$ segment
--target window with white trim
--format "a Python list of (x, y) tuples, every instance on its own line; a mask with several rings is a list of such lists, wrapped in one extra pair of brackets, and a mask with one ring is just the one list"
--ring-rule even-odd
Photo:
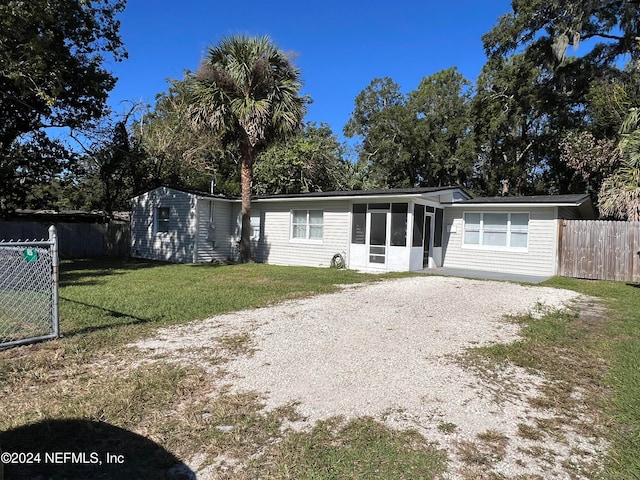
[(482, 246), (490, 248), (502, 248), (527, 249), (528, 243), (529, 213), (479, 212), (464, 212), (464, 221), (463, 245), (468, 246)]
[(298, 240), (321, 241), (323, 238), (323, 210), (293, 210), (291, 214), (291, 240)]
[(170, 207), (158, 207), (156, 210), (156, 220), (155, 225), (156, 229), (156, 233), (169, 233), (170, 213)]

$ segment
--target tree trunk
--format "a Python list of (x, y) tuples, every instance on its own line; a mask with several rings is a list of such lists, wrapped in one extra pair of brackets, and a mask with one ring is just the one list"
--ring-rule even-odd
[(242, 200), (241, 204), (242, 224), (240, 246), (240, 255), (242, 263), (248, 263), (253, 262), (251, 248), (251, 226), (250, 222), (252, 187), (253, 167), (253, 151), (252, 147), (248, 146), (243, 149), (241, 168), (241, 196)]

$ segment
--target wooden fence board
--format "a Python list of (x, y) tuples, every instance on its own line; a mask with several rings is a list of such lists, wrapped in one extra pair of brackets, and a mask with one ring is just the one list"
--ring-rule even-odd
[(622, 281), (640, 281), (640, 222), (630, 222), (587, 220), (564, 220), (561, 224), (559, 262), (559, 275), (570, 277)]
[(62, 222), (43, 222), (24, 220), (12, 220), (10, 221), (0, 221), (0, 239), (9, 240), (39, 240), (48, 237), (48, 227), (52, 224), (56, 225), (58, 232), (60, 258), (85, 258), (105, 256), (128, 256), (130, 252), (130, 223), (126, 221), (112, 221), (104, 223)]

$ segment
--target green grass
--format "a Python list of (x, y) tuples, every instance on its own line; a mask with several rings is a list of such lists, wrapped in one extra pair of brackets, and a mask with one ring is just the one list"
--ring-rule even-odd
[(51, 292), (0, 290), (0, 342), (8, 342), (33, 337), (51, 335), (51, 323), (48, 317), (50, 310)]
[(332, 419), (318, 422), (310, 432), (292, 432), (281, 442), (271, 447), (259, 461), (254, 463), (251, 478), (290, 479), (386, 479), (390, 480), (403, 479), (427, 480), (436, 478), (446, 470), (446, 454), (431, 445), (420, 435), (413, 431), (393, 431), (366, 417), (344, 423), (339, 419)]
[(378, 280), (381, 276), (361, 274), (353, 271), (302, 267), (282, 267), (257, 264), (219, 266), (211, 264), (180, 265), (129, 259), (125, 260), (100, 260), (65, 262), (61, 265), (60, 313), (62, 333), (68, 337), (80, 337), (94, 346), (103, 343), (110, 346), (148, 333), (150, 328), (205, 318), (221, 313), (268, 305), (283, 300), (336, 291), (337, 285)]
[[(204, 265), (180, 265), (133, 260), (64, 261), (61, 266), (60, 310), (62, 339), (0, 351), (0, 412), (0, 446), (7, 452), (92, 451), (124, 454), (126, 464), (103, 466), (99, 471), (101, 478), (165, 478), (166, 468), (181, 459), (189, 459), (198, 452), (211, 462), (220, 455), (243, 461), (268, 451), (267, 460), (255, 462), (255, 479), (271, 460), (296, 455), (302, 464), (292, 463), (291, 468), (304, 470), (313, 451), (313, 437), (307, 440), (309, 452), (287, 452), (284, 447), (298, 448), (297, 433), (283, 429), (284, 422), (297, 419), (294, 405), (265, 412), (260, 398), (251, 393), (240, 394), (218, 389), (208, 374), (198, 368), (179, 366), (166, 362), (139, 365), (136, 350), (122, 348), (124, 344), (153, 333), (158, 327), (189, 322), (226, 312), (260, 307), (285, 300), (338, 291), (340, 284), (369, 282), (400, 275), (367, 275), (345, 270), (267, 266), (255, 264), (226, 266)], [(349, 453), (355, 463), (379, 454), (382, 470), (396, 473), (405, 466), (420, 473), (405, 478), (426, 478), (443, 466), (442, 454), (417, 444), (413, 435), (399, 435), (372, 421), (360, 430), (376, 441), (370, 445), (347, 428), (331, 433), (343, 445), (317, 465), (316, 477), (335, 460), (337, 471), (341, 471), (340, 452)], [(84, 478), (96, 474), (90, 467), (41, 465), (22, 466), (8, 465), (5, 473), (11, 478)], [(252, 341), (248, 334), (226, 335), (207, 347), (216, 366), (234, 355), (252, 354)], [(394, 466), (386, 466), (383, 455), (395, 454)], [(251, 478), (247, 472), (228, 478)], [(404, 478), (390, 473), (386, 478)]]
[[(550, 312), (541, 318), (528, 317), (513, 319), (522, 324), (522, 340), (509, 344), (476, 349), (483, 357), (499, 362), (508, 361), (525, 368), (543, 372), (550, 381), (544, 387), (542, 396), (534, 400), (536, 406), (556, 409), (561, 416), (566, 415), (575, 401), (571, 394), (579, 391), (587, 407), (598, 419), (598, 425), (581, 425), (588, 434), (605, 435), (611, 444), (604, 472), (604, 478), (616, 480), (640, 478), (640, 286), (632, 283), (583, 280), (555, 277), (542, 284), (550, 287), (570, 289), (596, 298), (607, 309), (602, 311), (597, 305), (583, 305), (584, 316), (569, 312)], [(545, 434), (542, 428), (535, 432), (528, 428), (527, 436)], [(580, 422), (580, 418), (565, 418), (561, 421)]]
[[(204, 371), (165, 363), (136, 365), (136, 351), (123, 349), (124, 344), (153, 333), (158, 327), (183, 323), (245, 308), (257, 308), (280, 301), (336, 291), (340, 284), (368, 282), (405, 275), (367, 275), (345, 270), (249, 265), (177, 265), (137, 260), (64, 261), (61, 267), (60, 311), (62, 339), (0, 352), (0, 435), (0, 445), (5, 449), (50, 448), (47, 437), (63, 450), (86, 449), (88, 445), (140, 453), (139, 458), (153, 457), (157, 472), (147, 474), (145, 462), (131, 459), (120, 471), (103, 471), (107, 478), (164, 478), (163, 466), (202, 452), (209, 462), (220, 455), (239, 460), (251, 459), (240, 473), (229, 471), (228, 478), (436, 478), (446, 467), (445, 455), (414, 432), (395, 432), (368, 418), (345, 423), (337, 419), (317, 424), (312, 431), (299, 432), (282, 429), (288, 420), (296, 420), (295, 405), (266, 413), (259, 397), (212, 390), (211, 380)], [(608, 308), (604, 319), (596, 315), (587, 319), (572, 313), (550, 312), (541, 318), (530, 317), (514, 319), (522, 324), (523, 340), (476, 350), (490, 362), (510, 361), (526, 368), (543, 372), (549, 380), (533, 405), (570, 413), (578, 389), (587, 408), (599, 415), (594, 423), (580, 426), (580, 418), (563, 418), (588, 434), (605, 435), (612, 442), (604, 476), (614, 480), (640, 478), (640, 289), (637, 285), (553, 278), (545, 285), (571, 289), (599, 298)], [(211, 360), (222, 364), (229, 356), (252, 353), (251, 337), (241, 334), (228, 336), (211, 345)], [(501, 438), (493, 431), (469, 446), (468, 455), (480, 462), (492, 462), (501, 455)], [(520, 425), (521, 438), (543, 438), (558, 431), (555, 416), (544, 423)], [(457, 426), (446, 423), (437, 426), (441, 432), (453, 433)], [(31, 472), (23, 477), (47, 476), (50, 472)], [(596, 306), (585, 305), (585, 312), (597, 311)]]
[(616, 480), (629, 479), (640, 479), (640, 284), (617, 282), (578, 280), (566, 278), (554, 278), (547, 282), (548, 286), (571, 289), (600, 299), (608, 306), (611, 313), (609, 320), (599, 331), (598, 350), (609, 366), (605, 379), (606, 384), (611, 390), (611, 395), (605, 406), (614, 423), (609, 430), (612, 446), (607, 471), (607, 478)]

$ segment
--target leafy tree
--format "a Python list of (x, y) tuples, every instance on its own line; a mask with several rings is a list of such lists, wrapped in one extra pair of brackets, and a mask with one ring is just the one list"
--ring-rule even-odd
[(362, 142), (359, 153), (359, 162), (366, 166), (373, 181), (378, 184), (389, 187), (416, 186), (420, 181), (410, 146), (413, 136), (413, 122), (415, 118), (407, 107), (405, 96), (401, 93), (399, 85), (390, 78), (375, 79), (356, 97), (354, 110), (344, 129), (344, 134), (348, 137), (360, 137)]
[(604, 179), (598, 197), (600, 211), (601, 215), (629, 221), (640, 221), (640, 109), (633, 108), (623, 123), (620, 140), (618, 146), (620, 157), (620, 166), (610, 175)]
[(151, 181), (154, 186), (162, 185), (200, 190), (208, 190), (212, 181), (218, 193), (238, 194), (240, 190), (239, 174), (237, 166), (237, 151), (232, 144), (225, 149), (217, 132), (207, 129), (194, 129), (188, 111), (193, 101), (191, 89), (193, 78), (188, 72), (184, 79), (171, 81), (168, 91), (157, 95), (154, 109), (147, 112), (133, 128), (134, 134), (139, 140), (147, 156), (147, 160)]
[(115, 85), (115, 78), (103, 66), (106, 56), (118, 61), (126, 57), (119, 34), (119, 23), (115, 17), (125, 7), (122, 0), (89, 0), (81, 2), (74, 0), (33, 0), (29, 2), (10, 0), (0, 3), (0, 119), (0, 180), (4, 186), (0, 197), (0, 210), (7, 211), (24, 204), (28, 190), (34, 185), (51, 181), (56, 175), (73, 165), (73, 158), (62, 142), (49, 138), (44, 131), (48, 127), (63, 127), (71, 129), (82, 129), (104, 113), (108, 93)]
[(59, 180), (59, 193), (64, 196), (58, 199), (58, 203), (80, 209), (101, 210), (111, 214), (116, 211), (130, 210), (129, 199), (155, 185), (151, 185), (147, 157), (137, 138), (132, 135), (131, 130), (134, 116), (139, 109), (139, 105), (134, 105), (127, 114), (119, 118), (105, 118), (91, 130), (85, 132), (82, 139), (77, 138), (78, 144), (83, 149), (83, 155), (79, 158), (77, 167), (74, 172)]
[(620, 72), (615, 75), (593, 81), (587, 94), (585, 107), (586, 121), (579, 129), (570, 131), (560, 140), (561, 160), (576, 173), (572, 180), (570, 188), (573, 191), (586, 191), (592, 194), (594, 201), (597, 201), (597, 195), (604, 179), (610, 176), (620, 165), (621, 158), (618, 145), (623, 122), (633, 105), (640, 103), (638, 85), (628, 72)]
[(420, 183), (432, 186), (443, 186), (450, 185), (469, 186), (475, 158), (470, 112), (472, 94), (471, 83), (460, 74), (455, 67), (440, 71), (423, 79), (416, 90), (409, 93), (407, 106), (414, 117), (414, 141), (417, 145), (419, 154), (415, 155), (417, 162), (417, 169), (421, 178)]
[[(489, 131), (482, 125), (487, 123), (512, 125), (512, 134), (504, 139), (510, 144), (511, 155), (497, 147), (498, 140), (487, 142), (486, 135), (479, 143), (485, 165), (498, 165), (499, 175), (517, 181), (519, 193), (533, 192), (562, 193), (579, 185), (562, 155), (560, 144), (569, 132), (590, 131), (597, 141), (614, 137), (619, 123), (611, 104), (611, 83), (632, 85), (637, 82), (639, 46), (637, 35), (640, 6), (637, 2), (618, 0), (607, 2), (587, 2), (576, 0), (512, 0), (512, 13), (502, 16), (497, 26), (482, 37), (489, 58), (477, 94), (488, 104), (487, 98), (503, 101), (503, 114), (498, 110), (482, 111), (479, 103), (476, 111), (482, 114), (475, 122), (477, 128)], [(495, 190), (496, 178), (484, 178), (484, 190)], [(618, 65), (627, 58), (631, 58), (628, 71), (622, 71)], [(514, 112), (513, 104), (519, 108), (516, 117), (506, 121)], [(500, 162), (501, 153), (506, 161)], [(517, 168), (504, 168), (510, 164)]]
[[(633, 1), (623, 0), (601, 1), (567, 0), (512, 0), (512, 12), (501, 17), (497, 26), (482, 37), (487, 53), (491, 58), (504, 57), (523, 48), (539, 64), (545, 63), (549, 67), (567, 67), (576, 60), (584, 65), (595, 65), (601, 68), (615, 66), (620, 59), (627, 55), (631, 56), (633, 69), (638, 69), (640, 56), (640, 42), (637, 38), (640, 14), (640, 3)], [(583, 49), (585, 40), (593, 40), (590, 51), (580, 58), (568, 58), (567, 51), (570, 46), (576, 49), (581, 45)]]
[(342, 157), (342, 147), (328, 125), (324, 124), (318, 126), (312, 123), (306, 125), (303, 131), (294, 137), (285, 141), (278, 142), (259, 154), (254, 173), (254, 189), (257, 194), (287, 194), (341, 190), (347, 188), (348, 183), (345, 178), (347, 171), (346, 163)]
[(545, 110), (542, 109), (543, 101), (539, 96), (539, 80), (542, 72), (522, 55), (514, 55), (508, 59), (493, 59), (484, 66), (477, 83), (477, 92), (472, 104), (474, 131), (478, 154), (478, 160), (475, 167), (474, 190), (487, 195), (497, 195), (502, 189), (501, 182), (508, 182), (511, 193), (522, 194), (533, 194), (547, 166), (548, 155), (553, 151), (549, 137), (550, 131)]
[(354, 110), (343, 132), (350, 137), (358, 136), (362, 138), (359, 160), (369, 171), (372, 182), (388, 187), (439, 186), (454, 184), (466, 185), (471, 174), (474, 157), (470, 116), (471, 85), (454, 67), (423, 79), (417, 89), (406, 96), (401, 93), (398, 85), (391, 78), (375, 79), (356, 97)]
[(301, 87), (300, 74), (286, 54), (267, 37), (230, 36), (221, 40), (218, 45), (209, 48), (207, 56), (195, 76), (193, 87), (193, 102), (191, 106), (191, 118), (194, 124), (220, 132), (222, 144), (237, 146), (241, 160), (242, 230), (240, 248), (242, 261), (251, 261), (250, 220), (253, 168), (256, 155), (274, 141), (292, 135), (299, 130), (305, 110), (305, 99), (298, 94)]
[(610, 175), (619, 165), (619, 158), (617, 154), (617, 146), (615, 140), (607, 138), (596, 139), (591, 132), (585, 130), (581, 131), (571, 131), (561, 140), (560, 147), (562, 152), (561, 157), (565, 164), (577, 173), (573, 191), (585, 191), (594, 195), (599, 191), (603, 180)]

